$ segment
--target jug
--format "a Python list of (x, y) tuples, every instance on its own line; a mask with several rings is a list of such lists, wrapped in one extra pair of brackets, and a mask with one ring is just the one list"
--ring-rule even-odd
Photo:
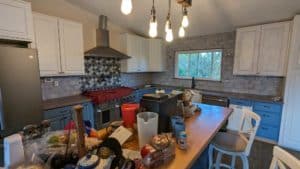
[(137, 125), (138, 131), (139, 147), (142, 148), (145, 144), (150, 143), (153, 136), (157, 135), (158, 129), (158, 114), (153, 112), (143, 112), (138, 114), (137, 115)]

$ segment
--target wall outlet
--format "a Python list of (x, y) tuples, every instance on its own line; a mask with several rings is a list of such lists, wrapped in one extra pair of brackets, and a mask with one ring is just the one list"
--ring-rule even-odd
[(57, 87), (59, 86), (59, 81), (54, 81), (53, 84), (56, 88)]

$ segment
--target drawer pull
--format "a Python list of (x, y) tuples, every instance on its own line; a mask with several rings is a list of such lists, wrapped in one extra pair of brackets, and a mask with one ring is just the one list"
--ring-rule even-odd
[(271, 117), (269, 115), (265, 114), (263, 114), (263, 117)]
[(268, 130), (268, 128), (264, 127), (261, 128), (264, 130)]
[(268, 108), (269, 110), (270, 106), (268, 106), (264, 105), (263, 107), (266, 108)]

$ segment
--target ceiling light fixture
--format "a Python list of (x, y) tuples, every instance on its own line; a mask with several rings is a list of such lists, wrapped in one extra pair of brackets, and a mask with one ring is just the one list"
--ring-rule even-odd
[(173, 36), (173, 32), (171, 24), (171, 0), (169, 0), (169, 7), (166, 23), (165, 28), (166, 34), (166, 38), (165, 38), (167, 42), (172, 42), (174, 38)]
[(185, 31), (182, 25), (179, 29), (178, 35), (181, 39), (182, 38), (185, 36)]
[(185, 28), (187, 28), (189, 24), (188, 16), (188, 12), (186, 7), (183, 7), (183, 16), (181, 25)]
[(154, 0), (153, 1), (153, 5), (151, 11), (151, 15), (149, 27), (149, 35), (151, 38), (155, 38), (157, 35), (157, 25), (156, 12), (155, 7)]
[(133, 9), (132, 4), (132, 0), (122, 0), (121, 6), (121, 10), (123, 14), (128, 15), (132, 12), (132, 7)]

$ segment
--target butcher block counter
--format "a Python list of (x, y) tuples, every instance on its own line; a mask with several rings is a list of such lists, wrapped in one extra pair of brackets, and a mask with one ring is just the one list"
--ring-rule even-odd
[[(188, 147), (187, 150), (182, 150), (176, 147), (176, 152), (175, 159), (168, 163), (159, 168), (166, 169), (187, 169), (192, 167), (194, 163), (198, 158), (201, 154), (207, 147), (213, 138), (219, 130), (225, 123), (228, 119), (233, 110), (231, 108), (227, 108), (216, 106), (201, 104), (195, 104), (202, 109), (201, 113), (197, 113), (192, 117), (185, 120), (187, 137), (187, 143)], [(138, 141), (134, 140), (124, 144), (123, 147), (129, 149), (135, 150), (139, 150)]]

